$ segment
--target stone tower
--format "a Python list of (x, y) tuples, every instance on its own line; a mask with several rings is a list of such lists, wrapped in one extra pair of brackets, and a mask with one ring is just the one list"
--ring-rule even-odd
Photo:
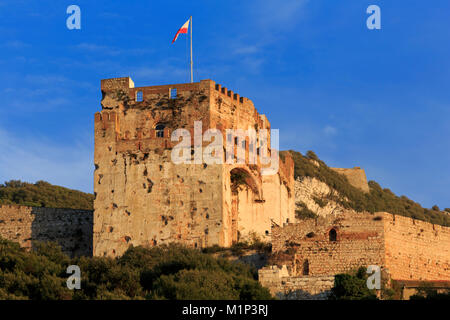
[[(259, 160), (256, 164), (218, 163), (209, 164), (195, 160), (197, 153), (196, 147), (190, 147), (193, 163), (173, 163), (172, 152), (180, 140), (172, 141), (172, 134), (177, 129), (183, 128), (189, 132), (192, 145), (199, 142), (204, 148), (210, 144), (204, 137), (197, 138), (194, 123), (201, 124), (200, 134), (209, 129), (219, 129), (222, 134), (223, 142), (234, 143), (236, 152), (240, 146), (248, 160), (250, 149), (256, 148), (248, 137), (240, 138), (225, 135), (226, 129), (271, 129), (266, 117), (258, 113), (251, 101), (209, 80), (192, 83), (135, 88), (132, 80), (127, 77), (101, 80), (102, 102), (102, 111), (95, 114), (94, 233), (93, 246), (94, 256), (120, 256), (131, 245), (152, 246), (170, 242), (178, 242), (194, 247), (204, 247), (214, 245), (227, 246), (254, 234), (266, 241), (270, 240), (271, 225), (281, 225), (294, 219), (294, 171), (292, 159), (288, 156), (279, 162), (279, 169), (275, 174), (261, 175), (262, 165)], [(270, 153), (277, 151), (268, 149)]]

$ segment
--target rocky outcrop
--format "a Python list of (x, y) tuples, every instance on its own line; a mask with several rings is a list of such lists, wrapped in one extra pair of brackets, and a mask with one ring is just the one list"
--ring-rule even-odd
[(323, 182), (315, 178), (307, 177), (302, 178), (297, 178), (294, 186), (296, 206), (297, 211), (301, 210), (305, 207), (317, 215), (324, 217), (330, 214), (338, 214), (350, 210), (345, 208), (335, 200), (346, 199), (336, 191)]

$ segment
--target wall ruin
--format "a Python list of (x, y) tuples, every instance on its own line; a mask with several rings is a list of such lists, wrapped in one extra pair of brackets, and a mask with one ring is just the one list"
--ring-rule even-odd
[[(355, 213), (349, 212), (312, 219), (308, 219), (296, 224), (287, 224), (282, 227), (273, 227), (272, 235), (273, 266), (259, 270), (260, 280), (274, 292), (281, 292), (303, 290), (305, 285), (311, 290), (311, 283), (298, 279), (311, 277), (332, 276), (341, 273), (351, 272), (362, 266), (376, 265), (380, 267), (383, 273), (383, 277), (386, 281), (415, 282), (429, 282), (450, 283), (450, 228), (436, 225), (406, 217), (380, 212), (374, 214), (366, 213)], [(285, 270), (283, 275), (275, 275), (275, 267)], [(293, 296), (282, 296), (288, 298)]]
[(345, 176), (350, 184), (355, 187), (360, 189), (365, 192), (369, 192), (370, 190), (368, 184), (366, 175), (364, 170), (359, 167), (356, 167), (352, 168), (329, 168), (336, 172)]
[(87, 210), (20, 206), (18, 205), (0, 205), (0, 236), (5, 239), (19, 243), (24, 248), (31, 249), (35, 241), (45, 242), (50, 241), (58, 243), (64, 252), (71, 256), (92, 256), (92, 250), (93, 211)]

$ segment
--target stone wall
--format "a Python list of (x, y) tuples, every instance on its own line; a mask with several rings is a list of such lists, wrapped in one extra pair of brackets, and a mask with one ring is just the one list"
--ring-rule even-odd
[(78, 256), (83, 255), (88, 256), (92, 256), (92, 243), (93, 211), (84, 210), (53, 208), (33, 207), (14, 205), (0, 205), (0, 237), (19, 243), (23, 247), (30, 249), (33, 245), (34, 241), (54, 241), (61, 245), (63, 251), (72, 256)]
[[(365, 213), (354, 214), (350, 212), (337, 215), (331, 215), (317, 219), (309, 219), (297, 224), (288, 224), (283, 227), (276, 227), (272, 229), (272, 249), (275, 254), (279, 253), (279, 264), (287, 264), (291, 275), (307, 275), (311, 276), (332, 275), (353, 270), (361, 266), (374, 265), (384, 265), (384, 259), (385, 253), (383, 232), (384, 232), (382, 216)], [(330, 240), (330, 235), (334, 231), (336, 235), (336, 240)]]
[(386, 253), (386, 264), (392, 278), (396, 280), (450, 280), (450, 228), (442, 226), (436, 225), (402, 216), (385, 213), (383, 215)]
[[(273, 256), (271, 260), (272, 266), (260, 270), (260, 282), (275, 292), (307, 291), (316, 292), (326, 289), (311, 291), (314, 286), (311, 281), (305, 282), (304, 278), (328, 276), (354, 271), (361, 266), (377, 265), (381, 267), (384, 277), (387, 281), (402, 282), (429, 283), (434, 281), (442, 285), (450, 283), (450, 228), (436, 225), (406, 217), (380, 212), (373, 214), (348, 212), (315, 219), (308, 219), (296, 224), (287, 224), (282, 227), (273, 227), (272, 232), (272, 246)], [(291, 294), (283, 297), (297, 297)]]
[(288, 271), (285, 266), (281, 268), (275, 266), (271, 266), (259, 270), (258, 274), (261, 285), (269, 289), (271, 294), (282, 300), (326, 300), (331, 293), (331, 289), (334, 285), (334, 276), (290, 276)]

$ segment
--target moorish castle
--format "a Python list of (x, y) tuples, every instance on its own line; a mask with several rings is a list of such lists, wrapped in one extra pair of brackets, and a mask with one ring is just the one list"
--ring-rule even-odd
[[(144, 87), (135, 87), (130, 77), (101, 80), (102, 111), (95, 113), (94, 196), (94, 211), (46, 208), (6, 205), (0, 206), (0, 236), (20, 243), (23, 247), (32, 248), (34, 241), (57, 241), (69, 255), (121, 256), (130, 245), (154, 246), (175, 241), (198, 249), (215, 245), (226, 247), (255, 235), (272, 245), (272, 255), (277, 256), (276, 263), (259, 270), (259, 281), (281, 299), (324, 299), (329, 294), (335, 274), (350, 271), (362, 266), (376, 265), (380, 267), (383, 275), (383, 283), (389, 286), (395, 283), (402, 286), (404, 294), (424, 283), (437, 288), (450, 287), (450, 228), (384, 212), (374, 213), (358, 213), (331, 203), (317, 208), (311, 199), (318, 195), (330, 192), (330, 187), (312, 178), (294, 180), (294, 162), (287, 153), (278, 164), (278, 170), (272, 174), (261, 174), (267, 164), (260, 160), (262, 141), (246, 136), (227, 135), (227, 129), (253, 129), (257, 132), (263, 130), (270, 132), (271, 126), (266, 116), (258, 113), (252, 101), (210, 80), (193, 83)], [(223, 142), (233, 146), (233, 155), (241, 154), (245, 159), (244, 163), (221, 161), (213, 164), (197, 160), (198, 147), (207, 148), (212, 142), (203, 135), (210, 129), (217, 129)], [(179, 141), (172, 137), (174, 131), (182, 127), (187, 133), (190, 163), (174, 163), (171, 159), (172, 152)], [(334, 168), (335, 172), (345, 175), (349, 183), (365, 192), (369, 191), (364, 170), (359, 168), (347, 169)], [(320, 215), (318, 219), (296, 220), (296, 204), (300, 201)], [(268, 156), (278, 155), (278, 150), (268, 147)], [(248, 162), (253, 153), (258, 156), (256, 162)], [(201, 123), (200, 129), (194, 126), (194, 122)], [(200, 141), (196, 135), (196, 130), (200, 130)], [(271, 138), (269, 133), (267, 139), (269, 147)]]

